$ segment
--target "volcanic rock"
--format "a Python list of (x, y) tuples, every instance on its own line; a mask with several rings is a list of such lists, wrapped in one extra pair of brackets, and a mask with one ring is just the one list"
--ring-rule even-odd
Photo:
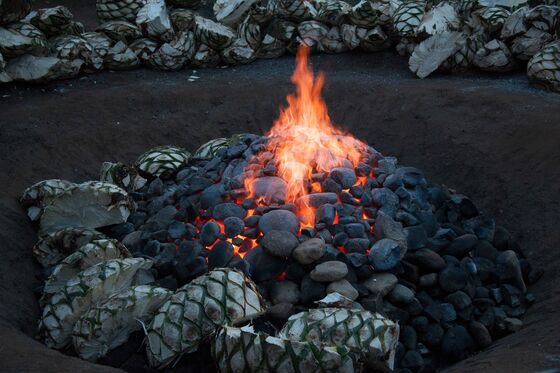
[(273, 230), (265, 234), (260, 243), (264, 250), (272, 255), (280, 257), (287, 257), (291, 255), (293, 250), (300, 244), (296, 236), (290, 232), (284, 231), (279, 231)]
[(301, 291), (300, 293), (301, 303), (304, 305), (311, 306), (314, 302), (319, 300), (325, 297), (326, 293), (326, 289), (325, 285), (319, 282), (315, 281), (307, 274), (303, 279), (300, 287)]
[(342, 189), (347, 189), (351, 187), (357, 182), (357, 178), (353, 169), (341, 167), (336, 167), (331, 170), (329, 176), (340, 185), (342, 186)]
[(406, 256), (406, 259), (413, 263), (417, 265), (422, 269), (426, 271), (440, 272), (445, 266), (445, 262), (441, 256), (437, 253), (430, 249), (422, 248)]
[(478, 239), (476, 235), (472, 234), (466, 234), (456, 238), (449, 246), (445, 251), (445, 254), (452, 255), (458, 258), (463, 258), (473, 249), (477, 243)]
[(274, 321), (281, 325), (285, 324), (289, 317), (293, 315), (296, 311), (294, 305), (290, 303), (279, 303), (267, 308), (267, 316), (271, 318)]
[(244, 228), (245, 224), (243, 220), (237, 217), (231, 216), (233, 217), (229, 217), (224, 220), (224, 232), (227, 238), (232, 238), (242, 233)]
[(407, 287), (400, 284), (397, 284), (389, 294), (387, 295), (387, 299), (391, 302), (397, 304), (407, 304), (411, 302), (414, 298), (414, 292)]
[(466, 329), (462, 326), (456, 326), (448, 329), (442, 340), (441, 346), (442, 352), (446, 358), (453, 361), (457, 361), (466, 357), (471, 351), (474, 346), (474, 341)]
[(511, 250), (507, 250), (499, 254), (496, 260), (496, 272), (501, 282), (502, 281), (512, 281), (513, 284), (519, 288), (522, 292), (526, 292), (526, 286), (524, 282), (520, 265), (517, 256), (515, 252)]
[(270, 292), (271, 299), (273, 304), (286, 303), (297, 304), (300, 298), (300, 292), (297, 284), (291, 281), (285, 280), (275, 282), (272, 286)]
[(213, 210), (212, 215), (214, 219), (219, 220), (224, 220), (229, 217), (237, 217), (241, 219), (245, 218), (247, 213), (245, 209), (238, 205), (234, 203), (228, 202), (229, 203), (224, 203), (216, 205)]
[(405, 254), (407, 250), (407, 240), (406, 233), (403, 228), (402, 224), (393, 220), (390, 216), (386, 214), (379, 210), (375, 222), (375, 237), (379, 240), (385, 238), (389, 238), (399, 243), (402, 250), (401, 255)]
[(375, 273), (367, 280), (362, 284), (368, 288), (368, 290), (373, 294), (380, 294), (383, 296), (387, 295), (395, 287), (398, 282), (398, 278), (394, 275), (390, 273)]
[(379, 210), (393, 218), (395, 217), (399, 206), (399, 198), (394, 192), (387, 188), (377, 188), (372, 190), (372, 195), (373, 201), (375, 205), (380, 206)]
[(481, 323), (473, 320), (469, 323), (468, 328), (469, 331), (475, 341), (480, 348), (484, 348), (489, 346), (492, 342), (492, 338), (487, 328)]
[(259, 228), (265, 235), (271, 231), (275, 230), (280, 231), (287, 231), (296, 234), (298, 233), (300, 224), (298, 218), (292, 212), (285, 210), (272, 210), (263, 215), (259, 220), (258, 224)]
[(436, 273), (430, 273), (419, 277), (418, 284), (419, 288), (426, 288), (436, 286), (438, 283), (438, 274)]
[(410, 351), (407, 351), (400, 363), (400, 366), (404, 368), (410, 368), (415, 369), (420, 367), (424, 364), (424, 360), (421, 354), (417, 351), (413, 350), (408, 350)]
[(234, 249), (231, 243), (225, 241), (221, 241), (213, 246), (208, 256), (208, 264), (210, 268), (218, 268), (225, 267), (229, 261), (233, 258), (234, 254)]
[(316, 209), (324, 205), (329, 204), (336, 204), (338, 201), (338, 197), (336, 193), (328, 192), (324, 192), (322, 193), (314, 193), (302, 196), (296, 202), (296, 206), (306, 206), (311, 207)]
[(262, 247), (258, 246), (249, 251), (243, 259), (248, 262), (250, 266), (251, 277), (254, 281), (259, 282), (271, 280), (277, 278), (286, 268), (287, 264), (286, 260), (273, 256), (263, 251)]
[(257, 199), (262, 199), (268, 205), (275, 203), (285, 203), (287, 196), (287, 184), (282, 178), (274, 176), (264, 176), (266, 177), (257, 178), (253, 181), (252, 186), (253, 190), (253, 197)]
[(457, 316), (456, 312), (452, 305), (448, 303), (435, 303), (427, 305), (424, 309), (424, 312), (432, 319), (437, 322), (444, 325), (455, 320), (456, 320)]
[(321, 258), (325, 254), (326, 248), (325, 242), (321, 239), (317, 238), (312, 238), (312, 239), (305, 241), (295, 248), (292, 254), (295, 260), (302, 264), (309, 264)]
[(467, 275), (464, 270), (460, 267), (456, 265), (452, 264), (448, 264), (443, 270), (439, 272), (439, 284), (442, 289), (448, 293), (454, 292), (458, 290), (462, 290), (467, 284)]
[(340, 280), (336, 281), (329, 284), (326, 289), (327, 293), (332, 293), (336, 292), (352, 300), (356, 300), (359, 295), (358, 291), (354, 288), (350, 282), (345, 279)]
[(402, 250), (398, 242), (391, 239), (382, 239), (376, 242), (375, 242), (370, 251), (369, 256), (370, 263), (373, 265), (376, 270), (383, 271), (389, 270), (395, 267), (401, 258)]
[(203, 224), (201, 229), (200, 234), (201, 243), (206, 246), (208, 246), (214, 243), (218, 237), (220, 233), (220, 226), (216, 222), (210, 221)]
[(342, 262), (334, 260), (336, 261), (328, 261), (320, 264), (316, 266), (314, 270), (310, 274), (311, 278), (315, 281), (322, 282), (331, 282), (339, 280), (345, 277), (348, 273), (348, 268), (346, 264)]

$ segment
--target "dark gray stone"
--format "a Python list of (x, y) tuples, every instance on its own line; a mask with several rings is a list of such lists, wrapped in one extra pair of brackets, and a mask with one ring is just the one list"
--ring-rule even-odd
[(400, 284), (397, 284), (393, 289), (387, 296), (387, 299), (392, 303), (401, 305), (405, 305), (411, 303), (414, 298), (414, 291), (413, 291), (407, 287)]
[(401, 223), (395, 221), (388, 215), (382, 212), (383, 211), (378, 211), (377, 216), (375, 222), (375, 238), (379, 240), (385, 238), (389, 238), (393, 240), (398, 242), (400, 246), (403, 251), (403, 256), (407, 249), (407, 239), (406, 234)]
[(245, 224), (243, 220), (237, 217), (233, 216), (229, 217), (224, 220), (224, 232), (227, 238), (232, 238), (239, 235), (243, 232), (243, 231)]
[(336, 211), (333, 205), (331, 204), (324, 204), (318, 208), (315, 212), (315, 224), (322, 223), (327, 224), (325, 225), (329, 226), (333, 225), (336, 213)]
[(275, 203), (285, 203), (287, 196), (287, 185), (285, 181), (281, 178), (273, 176), (265, 176), (254, 180), (252, 185), (253, 189), (253, 197), (257, 199), (261, 199), (268, 205)]
[(445, 268), (445, 262), (441, 256), (437, 253), (427, 248), (423, 248), (411, 253), (406, 256), (406, 259), (415, 264), (419, 266), (422, 270), (432, 272), (438, 272), (444, 268)]
[(265, 234), (273, 230), (287, 231), (297, 235), (300, 225), (298, 218), (292, 212), (285, 210), (273, 210), (268, 212), (261, 217), (258, 224), (260, 230)]
[(496, 272), (500, 281), (503, 282), (508, 282), (516, 286), (524, 293), (527, 291), (525, 283), (523, 279), (522, 273), (519, 261), (515, 252), (511, 250), (506, 250), (508, 251), (501, 252), (496, 259)]
[(377, 188), (373, 189), (371, 193), (374, 204), (379, 207), (379, 211), (381, 211), (391, 217), (391, 218), (395, 218), (399, 205), (399, 198), (394, 192), (387, 188)]
[(396, 286), (398, 282), (398, 278), (394, 274), (388, 273), (375, 273), (368, 279), (362, 284), (373, 294), (380, 294), (383, 296), (387, 295)]
[(331, 293), (336, 292), (352, 300), (356, 300), (358, 298), (359, 294), (358, 290), (354, 288), (354, 287), (347, 279), (342, 279), (337, 281), (332, 282), (328, 285), (326, 290), (328, 294)]
[(343, 189), (347, 189), (351, 187), (356, 183), (357, 179), (354, 170), (349, 168), (339, 167), (334, 167), (330, 172), (329, 177), (341, 185)]
[(311, 278), (315, 281), (320, 282), (331, 282), (339, 280), (345, 277), (348, 273), (348, 268), (346, 264), (342, 262), (334, 260), (336, 261), (328, 261), (320, 264), (316, 266), (310, 274)]
[(464, 326), (455, 326), (446, 331), (442, 341), (441, 346), (442, 354), (451, 361), (458, 361), (463, 359), (470, 354), (474, 347), (474, 341)]
[(213, 210), (212, 215), (214, 219), (222, 221), (229, 217), (237, 217), (243, 219), (246, 217), (247, 211), (240, 206), (231, 202), (226, 203), (222, 203), (214, 206)]
[(220, 226), (216, 222), (210, 221), (205, 223), (204, 223), (201, 229), (200, 236), (201, 243), (206, 246), (212, 245), (217, 239), (220, 233)]
[(452, 264), (448, 264), (444, 269), (439, 272), (438, 279), (440, 287), (446, 292), (449, 293), (464, 289), (467, 284), (467, 275), (463, 269), (459, 266)]
[(424, 312), (433, 320), (441, 324), (445, 324), (453, 321), (457, 319), (457, 314), (452, 304), (446, 303), (435, 303), (429, 305), (424, 308)]
[(374, 269), (381, 271), (389, 270), (395, 267), (401, 258), (403, 249), (401, 247), (398, 242), (394, 241), (395, 240), (385, 238), (375, 242), (370, 251), (369, 256), (370, 263), (374, 266)]
[(280, 257), (287, 257), (291, 255), (293, 250), (300, 244), (296, 236), (290, 232), (284, 231), (279, 231), (273, 230), (264, 235), (263, 239), (260, 241), (260, 245), (262, 246), (265, 251), (272, 255)]
[(449, 246), (444, 252), (445, 254), (454, 256), (457, 258), (462, 258), (467, 255), (471, 251), (472, 251), (477, 243), (478, 239), (476, 235), (472, 234), (466, 234), (456, 238)]
[(234, 249), (231, 243), (224, 241), (220, 241), (213, 246), (208, 256), (208, 266), (211, 268), (216, 268), (225, 267), (228, 263), (234, 256)]
[(445, 331), (444, 331), (443, 327), (436, 323), (431, 323), (426, 326), (424, 331), (420, 335), (420, 340), (429, 347), (434, 348), (438, 348), (440, 345), (444, 336)]
[(273, 304), (286, 303), (297, 304), (300, 298), (300, 292), (297, 284), (293, 282), (288, 280), (278, 281), (273, 284), (270, 290), (270, 294)]
[(402, 327), (401, 326), (400, 335), (400, 340), (403, 344), (408, 350), (412, 350), (416, 349), (418, 341), (417, 333), (416, 332), (412, 326), (406, 325)]
[(474, 340), (480, 349), (486, 348), (486, 347), (490, 346), (492, 342), (492, 338), (487, 328), (481, 323), (477, 321), (471, 321), (468, 325), (468, 329)]
[(300, 286), (301, 292), (300, 291), (301, 304), (309, 306), (313, 305), (313, 302), (320, 300), (326, 296), (326, 288), (324, 284), (312, 280), (310, 276), (306, 275), (303, 279)]
[(438, 284), (438, 277), (437, 273), (430, 273), (419, 277), (418, 286), (421, 288), (427, 288), (435, 286)]
[(344, 226), (346, 232), (350, 238), (365, 238), (366, 236), (365, 228), (363, 224), (361, 223), (350, 223), (352, 224), (347, 224)]
[(416, 226), (409, 227), (403, 228), (406, 233), (408, 248), (410, 251), (417, 250), (426, 246), (428, 242), (428, 238), (425, 229), (421, 224)]
[(292, 257), (298, 262), (302, 264), (310, 264), (319, 259), (324, 255), (326, 251), (326, 247), (325, 242), (321, 239), (317, 238), (313, 238), (308, 240), (301, 243), (297, 248), (293, 250)]
[(263, 251), (262, 247), (257, 246), (246, 254), (244, 258), (250, 265), (251, 278), (255, 281), (258, 282), (266, 281), (275, 279), (283, 272), (284, 272), (287, 266), (287, 260), (273, 256)]
[(404, 368), (410, 368), (415, 369), (420, 367), (424, 365), (424, 360), (422, 356), (419, 352), (414, 350), (411, 350), (406, 352), (406, 353), (401, 361), (400, 366)]
[(293, 304), (289, 303), (279, 303), (268, 307), (266, 312), (267, 316), (271, 318), (272, 320), (280, 325), (284, 325), (287, 321), (289, 317), (296, 313), (295, 308)]
[(177, 239), (182, 237), (187, 234), (187, 228), (186, 226), (183, 222), (175, 221), (169, 225), (167, 232), (170, 238), (173, 239)]

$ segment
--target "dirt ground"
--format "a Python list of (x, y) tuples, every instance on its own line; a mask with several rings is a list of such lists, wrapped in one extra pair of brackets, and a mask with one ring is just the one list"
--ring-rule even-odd
[[(496, 342), (488, 349), (451, 368), (452, 372), (533, 372), (560, 366), (560, 230), (556, 225), (560, 219), (560, 95), (530, 89), (523, 73), (498, 76), (481, 75), (437, 76), (422, 81), (414, 78), (406, 68), (406, 60), (390, 53), (367, 55), (317, 56), (311, 59), (315, 68), (326, 72), (325, 96), (334, 122), (387, 155), (397, 156), (401, 163), (422, 168), (431, 181), (445, 184), (471, 197), (481, 209), (515, 234), (534, 265), (546, 269), (543, 278), (531, 288), (538, 300), (525, 316), (523, 330)], [(36, 239), (36, 227), (29, 222), (16, 200), (24, 188), (42, 179), (57, 178), (81, 181), (97, 178), (101, 163), (107, 160), (131, 162), (142, 152), (155, 145), (176, 144), (193, 150), (209, 139), (240, 132), (264, 133), (269, 129), (286, 94), (293, 89), (289, 79), (294, 59), (287, 57), (234, 68), (165, 73), (142, 70), (114, 73), (108, 72), (44, 86), (0, 86), (0, 293), (0, 372), (43, 372), (110, 371), (109, 368), (93, 365), (48, 349), (34, 340), (39, 310), (33, 291), (39, 284), (34, 275), (40, 270), (30, 254)], [(68, 3), (78, 19), (89, 19), (85, 24), (94, 25), (93, 1), (42, 1), (49, 6)], [(201, 78), (195, 82), (187, 82), (192, 73)]]

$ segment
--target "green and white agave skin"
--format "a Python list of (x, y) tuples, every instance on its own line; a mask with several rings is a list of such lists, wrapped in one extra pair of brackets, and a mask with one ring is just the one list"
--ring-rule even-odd
[(235, 134), (228, 138), (218, 138), (211, 140), (199, 147), (199, 148), (194, 154), (193, 158), (202, 160), (205, 159), (212, 159), (217, 153), (220, 149), (228, 147), (244, 140), (248, 136), (252, 136), (249, 134)]
[(259, 2), (258, 0), (216, 0), (213, 6), (213, 10), (217, 21), (223, 24), (233, 28), (237, 27), (246, 17), (252, 6)]
[(193, 32), (189, 31), (185, 32), (180, 32), (174, 40), (168, 43), (164, 43), (161, 47), (148, 58), (147, 65), (158, 70), (169, 71), (174, 71), (182, 69), (191, 59), (195, 52), (196, 47)]
[(97, 181), (90, 181), (73, 186), (60, 195), (48, 199), (41, 217), (40, 226), (40, 235), (49, 234), (66, 227), (76, 226), (93, 229), (101, 227), (125, 222), (130, 214), (135, 208), (134, 203), (125, 190), (113, 184)]
[(134, 22), (138, 11), (146, 4), (147, 0), (96, 0), (96, 9), (99, 22), (103, 22), (115, 20), (124, 20)]
[(104, 356), (111, 350), (125, 343), (133, 332), (141, 329), (143, 324), (150, 321), (160, 306), (172, 296), (172, 291), (159, 287), (146, 285), (132, 287), (112, 295), (104, 301), (93, 306), (83, 315), (79, 319), (74, 327), (72, 340), (75, 350), (81, 358), (91, 361), (95, 361)]
[(370, 28), (374, 27), (379, 24), (380, 13), (378, 9), (374, 8), (372, 1), (368, 0), (361, 0), (360, 2), (353, 6), (348, 17), (351, 24), (362, 27), (366, 28)]
[(45, 284), (42, 297), (40, 303), (43, 304), (47, 303), (51, 296), (61, 290), (69, 280), (77, 275), (84, 270), (106, 260), (127, 258), (131, 256), (130, 252), (123, 244), (116, 240), (112, 239), (97, 239), (81, 247), (75, 252), (71, 254), (55, 267)]
[(65, 258), (73, 253), (81, 247), (95, 240), (108, 238), (104, 234), (91, 229), (76, 227), (68, 227), (52, 233), (40, 239), (38, 243), (33, 248), (33, 253), (37, 261), (45, 268), (58, 264)]
[(96, 30), (103, 33), (113, 40), (119, 42), (117, 41), (129, 42), (133, 40), (137, 39), (141, 37), (141, 31), (136, 25), (126, 21), (109, 21), (100, 25)]
[(55, 6), (57, 7), (39, 9), (30, 13), (25, 19), (25, 20), (38, 28), (48, 36), (53, 36), (67, 33), (68, 29), (72, 27), (74, 16), (67, 7), (61, 6)]
[(124, 189), (129, 192), (137, 191), (146, 185), (147, 180), (144, 178), (138, 175), (138, 171), (134, 168), (119, 162), (115, 163), (111, 162), (104, 162), (101, 167), (100, 178), (101, 181), (114, 184)]
[(220, 60), (220, 56), (218, 52), (204, 44), (200, 44), (190, 63), (191, 66), (196, 68), (201, 67), (213, 67), (219, 64)]
[(63, 288), (53, 295), (44, 308), (39, 325), (39, 333), (48, 347), (59, 349), (66, 347), (71, 341), (73, 329), (79, 318), (93, 305), (97, 304), (110, 296), (131, 286), (135, 273), (140, 269), (149, 269), (152, 265), (152, 261), (140, 258), (127, 258), (110, 260), (99, 263), (81, 272), (66, 283)]
[(389, 369), (394, 369), (394, 360), (399, 337), (399, 325), (392, 321), (378, 314), (363, 310), (340, 308), (317, 308), (291, 316), (280, 332), (278, 337), (298, 341), (305, 341), (340, 347), (346, 347), (360, 355), (362, 360), (371, 366), (380, 361), (384, 362)]
[(139, 156), (135, 163), (135, 167), (139, 170), (142, 175), (149, 178), (162, 177), (164, 178), (172, 175), (181, 168), (186, 166), (192, 155), (186, 150), (180, 147), (174, 146), (159, 146), (151, 149)]
[(280, 40), (269, 34), (266, 34), (262, 40), (259, 48), (257, 52), (257, 58), (277, 58), (283, 55), (286, 51), (286, 44), (284, 41)]
[(236, 270), (227, 268), (221, 268), (212, 271), (194, 280), (190, 283), (177, 290), (167, 302), (163, 304), (152, 321), (147, 328), (147, 353), (149, 364), (153, 367), (161, 368), (180, 358), (182, 354), (196, 351), (201, 343), (208, 340), (218, 327), (222, 325), (230, 325), (235, 322), (261, 315), (264, 311), (264, 304), (255, 284), (248, 277)]
[(220, 373), (271, 372), (341, 373), (360, 372), (361, 366), (356, 355), (345, 346), (331, 346), (303, 341), (292, 340), (280, 337), (276, 337), (254, 332), (252, 327), (237, 328), (225, 326), (218, 331), (212, 346), (212, 353)]
[(104, 68), (112, 70), (130, 70), (135, 68), (140, 65), (140, 61), (136, 54), (128, 47), (126, 43), (122, 41), (118, 41), (114, 46), (110, 48), (104, 58)]
[(36, 27), (28, 23), (22, 22), (17, 22), (4, 27), (0, 27), (0, 51), (6, 58), (11, 58), (26, 54), (30, 54), (38, 56), (46, 55), (49, 51), (46, 37), (43, 32)]
[(313, 15), (313, 19), (319, 22), (332, 26), (338, 26), (343, 23), (344, 19), (349, 16), (352, 11), (352, 7), (347, 2), (339, 0), (314, 0), (312, 3), (315, 11)]
[(72, 60), (79, 59), (83, 61), (89, 69), (96, 71), (101, 69), (103, 65), (103, 60), (96, 52), (92, 45), (87, 41), (79, 36), (71, 35), (64, 35), (57, 37), (51, 38), (49, 42), (52, 51), (55, 52), (55, 56), (64, 60)]
[(233, 43), (236, 36), (234, 31), (229, 27), (205, 18), (196, 15), (194, 27), (195, 38), (198, 43), (202, 43), (207, 45), (211, 48), (217, 50), (221, 50), (226, 48)]
[(311, 19), (313, 14), (315, 10), (311, 4), (307, 1), (303, 0), (269, 0), (267, 3), (267, 9), (273, 14), (281, 18), (293, 21), (298, 22)]
[(496, 39), (493, 39), (479, 48), (475, 55), (473, 62), (475, 66), (484, 71), (499, 72), (506, 72), (515, 69), (517, 65), (514, 58), (506, 44)]
[(99, 56), (103, 58), (108, 52), (111, 47), (115, 42), (110, 38), (104, 34), (99, 32), (86, 32), (79, 35), (84, 39), (91, 45)]
[(77, 185), (69, 181), (58, 179), (47, 179), (49, 180), (44, 180), (33, 185), (25, 190), (20, 198), (20, 202), (27, 211), (29, 218), (33, 221), (37, 221), (41, 216), (46, 201), (51, 198), (54, 198), (65, 193), (69, 189)]
[(404, 1), (398, 6), (393, 15), (393, 26), (397, 34), (403, 37), (415, 35), (425, 13), (426, 4), (427, 3), (421, 0)]
[(528, 63), (527, 70), (528, 77), (531, 84), (558, 92), (560, 92), (560, 41), (556, 41), (546, 45), (543, 49), (532, 57)]

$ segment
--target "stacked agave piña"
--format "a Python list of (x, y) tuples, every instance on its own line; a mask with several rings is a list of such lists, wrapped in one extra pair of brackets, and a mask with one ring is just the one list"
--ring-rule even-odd
[(264, 312), (264, 303), (254, 283), (239, 271), (233, 269), (225, 268), (214, 270), (194, 280), (176, 291), (167, 302), (163, 304), (147, 328), (147, 354), (150, 365), (159, 368), (166, 366), (176, 360), (183, 354), (196, 351), (201, 343), (207, 341), (219, 326), (226, 325), (259, 316)]

